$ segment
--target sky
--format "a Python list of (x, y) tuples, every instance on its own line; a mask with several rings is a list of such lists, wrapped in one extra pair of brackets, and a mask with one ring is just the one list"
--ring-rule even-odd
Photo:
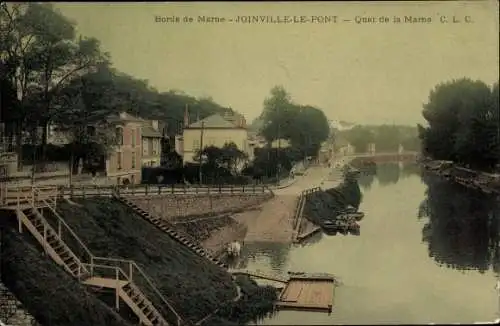
[[(137, 78), (148, 80), (151, 85), (160, 91), (179, 90), (194, 96), (211, 96), (216, 103), (231, 107), (245, 115), (247, 121), (251, 121), (261, 113), (264, 101), (273, 86), (282, 85), (296, 103), (316, 106), (322, 109), (329, 119), (375, 124), (383, 123), (412, 124), (422, 122), (421, 111), (431, 89), (439, 83), (458, 78), (466, 77), (492, 84), (499, 79), (499, 12), (498, 1), (450, 2), (425, 1), (399, 2), (257, 2), (253, 3), (235, 2), (112, 3), (57, 3), (55, 7), (77, 24), (78, 32), (85, 36), (97, 37), (102, 43), (102, 48), (110, 53), (114, 67)], [(199, 16), (219, 18), (219, 22), (198, 22)], [(429, 22), (405, 22), (405, 16), (409, 16)], [(247, 16), (260, 16), (261, 21), (244, 21)], [(394, 22), (394, 17), (400, 18), (402, 22)]]

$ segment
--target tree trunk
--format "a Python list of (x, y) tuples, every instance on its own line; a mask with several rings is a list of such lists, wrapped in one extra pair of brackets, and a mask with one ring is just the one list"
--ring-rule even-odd
[(22, 140), (22, 126), (20, 122), (19, 121), (15, 123), (15, 133), (16, 151), (18, 156), (17, 167), (18, 171), (21, 171), (22, 167), (23, 154), (22, 147), (23, 143)]

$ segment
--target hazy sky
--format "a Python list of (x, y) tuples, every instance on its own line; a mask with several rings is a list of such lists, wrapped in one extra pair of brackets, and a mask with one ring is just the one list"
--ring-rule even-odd
[[(428, 97), (429, 91), (439, 82), (465, 76), (492, 84), (499, 77), (499, 38), (498, 2), (493, 0), (469, 2), (391, 2), (335, 3), (331, 2), (249, 3), (197, 3), (57, 4), (63, 14), (77, 22), (79, 33), (99, 38), (105, 51), (110, 51), (115, 68), (136, 77), (149, 80), (150, 84), (160, 90), (178, 89), (195, 96), (210, 96), (217, 102), (240, 111), (250, 121), (261, 113), (263, 101), (274, 85), (283, 85), (297, 103), (314, 105), (323, 109), (329, 118), (362, 123), (413, 123), (421, 121), (421, 107)], [(275, 19), (287, 16), (305, 16), (306, 23), (237, 23), (238, 16), (271, 16)], [(355, 22), (356, 17), (388, 17), (389, 22), (366, 23), (360, 24)], [(197, 23), (198, 16), (225, 17), (226, 23)], [(404, 16), (431, 17), (432, 23), (404, 23)], [(155, 16), (171, 17), (176, 15), (182, 21), (169, 23), (155, 22)], [(337, 22), (320, 23), (323, 16), (337, 16)], [(193, 23), (183, 22), (183, 16), (193, 17)], [(402, 23), (393, 23), (393, 16), (402, 17)], [(447, 16), (448, 23), (440, 23), (440, 16)], [(452, 24), (453, 16), (462, 22)]]

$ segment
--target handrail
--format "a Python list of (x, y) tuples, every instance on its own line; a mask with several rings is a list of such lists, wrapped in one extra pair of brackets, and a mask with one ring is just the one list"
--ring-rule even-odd
[[(115, 258), (110, 258), (95, 256), (91, 253), (90, 249), (86, 246), (57, 212), (55, 209), (45, 198), (41, 197), (41, 201), (55, 214), (58, 219), (58, 222), (66, 228), (88, 255), (90, 262), (88, 263), (80, 261), (81, 266), (90, 266), (91, 277), (94, 273), (94, 267), (98, 268), (113, 269), (119, 274), (123, 275), (128, 282), (133, 282), (133, 269), (137, 270), (151, 288), (160, 299), (177, 319), (178, 326), (181, 326), (183, 320), (173, 307), (168, 301), (159, 291), (142, 269), (132, 260), (119, 259)], [(112, 262), (119, 262), (129, 264), (129, 275), (120, 267), (109, 264)], [(38, 194), (37, 199), (40, 194), (34, 185), (32, 188), (32, 196), (31, 200), (34, 208), (35, 194)], [(97, 264), (94, 261), (101, 261), (107, 263), (107, 265)], [(61, 230), (58, 230), (58, 235), (61, 239)], [(18, 209), (20, 209), (20, 204), (18, 199)], [(31, 199), (26, 196), (25, 198), (29, 200)], [(53, 199), (54, 203), (58, 199)], [(18, 196), (19, 198), (20, 192), (19, 191)], [(81, 267), (79, 266), (79, 271)]]
[[(94, 257), (90, 250), (76, 234), (62, 218), (57, 212), (55, 208), (53, 207), (42, 197), (41, 201), (46, 204), (48, 208), (52, 211), (57, 218), (58, 222), (59, 222), (58, 235), (61, 239), (62, 234), (61, 233), (60, 225), (63, 225), (65, 228), (78, 243), (87, 254), (90, 259), (91, 264), (93, 261), (93, 257)], [(33, 187), (33, 194), (34, 194), (39, 190), (36, 187)]]
[(143, 270), (139, 267), (135, 261), (131, 260), (116, 258), (110, 258), (94, 256), (94, 260), (98, 261), (101, 260), (120, 263), (124, 263), (129, 265), (129, 271), (131, 275), (127, 276), (124, 272), (120, 267), (115, 266), (115, 268), (119, 268), (126, 278), (133, 278), (133, 270), (135, 270), (143, 277), (146, 282), (152, 289), (155, 293), (167, 307), (174, 314), (178, 321), (179, 326), (182, 322), (183, 318), (178, 314), (174, 308), (165, 297), (161, 294), (157, 288)]

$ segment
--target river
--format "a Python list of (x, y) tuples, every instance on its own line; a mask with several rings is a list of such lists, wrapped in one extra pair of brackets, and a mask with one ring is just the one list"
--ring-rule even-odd
[(500, 298), (495, 290), (496, 278), (494, 270), (498, 265), (498, 229), (496, 200), (449, 183), (432, 176), (421, 176), (417, 166), (391, 164), (380, 166), (376, 176), (361, 176), (360, 181), (363, 197), (360, 209), (366, 216), (361, 222), (361, 236), (328, 236), (320, 234), (305, 244), (296, 246), (268, 243), (245, 243), (242, 255), (242, 267), (269, 272), (284, 273), (288, 271), (325, 272), (337, 275), (343, 283), (336, 290), (333, 313), (281, 311), (260, 321), (264, 325), (282, 324), (291, 325), (367, 324), (468, 323), (479, 321), (491, 321), (498, 317)]

